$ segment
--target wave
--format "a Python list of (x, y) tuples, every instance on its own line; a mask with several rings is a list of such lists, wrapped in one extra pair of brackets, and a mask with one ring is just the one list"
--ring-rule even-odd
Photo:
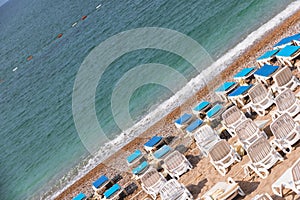
[(219, 74), (251, 46), (257, 41), (262, 38), (265, 34), (273, 29), (300, 9), (300, 0), (297, 0), (288, 5), (285, 9), (259, 28), (250, 34), (242, 41), (222, 56), (210, 66), (204, 70), (197, 76), (189, 81), (183, 88), (166, 101), (157, 106), (157, 108), (138, 122), (132, 127), (126, 131), (122, 132), (119, 136), (103, 146), (99, 151), (95, 157), (88, 157), (75, 168), (61, 179), (58, 186), (52, 188), (49, 192), (44, 195), (43, 199), (54, 199), (56, 197), (95, 167), (111, 155), (120, 149), (164, 117), (191, 97), (198, 91), (205, 86), (207, 82), (211, 80)]

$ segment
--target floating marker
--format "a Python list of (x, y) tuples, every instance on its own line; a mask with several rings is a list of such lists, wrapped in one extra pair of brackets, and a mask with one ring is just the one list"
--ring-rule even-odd
[(83, 16), (82, 16), (81, 20), (84, 20), (88, 17), (85, 15)]
[(34, 57), (31, 55), (27, 57), (27, 61), (29, 61)]
[(19, 67), (16, 67), (11, 71), (15, 72), (18, 68)]
[(96, 6), (96, 9), (99, 9), (102, 5), (103, 4), (98, 4), (100, 5)]
[(77, 22), (76, 22), (72, 24), (72, 27), (75, 27), (77, 24)]
[(61, 33), (57, 35), (57, 38), (60, 38), (64, 35)]

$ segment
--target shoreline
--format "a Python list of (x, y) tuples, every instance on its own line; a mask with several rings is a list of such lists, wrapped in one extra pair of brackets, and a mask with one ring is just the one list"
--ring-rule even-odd
[[(172, 122), (183, 111), (190, 110), (190, 106), (194, 105), (203, 98), (207, 97), (213, 91), (208, 91), (208, 87), (205, 87), (197, 92), (194, 96), (190, 98), (183, 104), (170, 113), (165, 117), (156, 123), (143, 133), (121, 149), (101, 163), (72, 185), (60, 194), (56, 199), (70, 199), (75, 196), (81, 191), (85, 193), (88, 197), (93, 192), (91, 186), (92, 182), (98, 178), (101, 174), (105, 174), (112, 178), (116, 174), (122, 174), (123, 178), (120, 182), (121, 185), (125, 185), (131, 178), (131, 174), (127, 167), (124, 157), (128, 155), (135, 149), (138, 148), (142, 149), (142, 145), (153, 135), (178, 135), (177, 131)], [(276, 27), (275, 27), (252, 45), (228, 67), (215, 77), (220, 81), (228, 80), (230, 77), (240, 69), (249, 66), (254, 65), (256, 58), (262, 54), (267, 49), (283, 37), (291, 34), (297, 30), (297, 25), (299, 28), (300, 20), (300, 11), (297, 11), (296, 13), (288, 18)], [(219, 82), (209, 81), (215, 87), (221, 83)], [(220, 178), (224, 179), (226, 178), (222, 177)], [(121, 171), (120, 169), (125, 169)]]

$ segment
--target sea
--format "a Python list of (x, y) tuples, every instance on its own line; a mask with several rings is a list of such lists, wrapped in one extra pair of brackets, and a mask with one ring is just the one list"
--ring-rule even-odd
[[(93, 155), (86, 147), (75, 125), (72, 95), (77, 74), (82, 64), (91, 52), (104, 42), (120, 33), (141, 28), (154, 27), (171, 30), (185, 35), (200, 44), (213, 61), (219, 61), (220, 67), (250, 45), (267, 31), (288, 16), (290, 12), (281, 12), (287, 9), (294, 10), (298, 1), (286, 0), (186, 0), (88, 0), (84, 1), (74, 0), (10, 0), (0, 7), (0, 166), (0, 199), (6, 200), (29, 199), (53, 199), (65, 189), (114, 152), (139, 134), (170, 111), (161, 107), (166, 103), (175, 105), (174, 92), (150, 79), (163, 80), (167, 78), (164, 73), (150, 73), (144, 77), (149, 81), (136, 89), (131, 95), (128, 107), (134, 126), (129, 128), (133, 134), (124, 134), (125, 130), (116, 123), (112, 109), (112, 98), (114, 89), (126, 74), (138, 66), (146, 68), (148, 63), (169, 66), (188, 81), (200, 76), (205, 76), (204, 71), (210, 69), (210, 64), (197, 69), (188, 61), (175, 53), (160, 49), (148, 48), (135, 49), (115, 59), (106, 69), (96, 87), (94, 103), (96, 116), (106, 138), (99, 137), (99, 152)], [(131, 75), (130, 79), (133, 86), (136, 81), (141, 81), (141, 77)], [(147, 116), (153, 115), (157, 113), (156, 117), (149, 118), (148, 123), (138, 124)], [(176, 87), (179, 93), (187, 82), (183, 82)], [(276, 16), (276, 20), (271, 20)]]

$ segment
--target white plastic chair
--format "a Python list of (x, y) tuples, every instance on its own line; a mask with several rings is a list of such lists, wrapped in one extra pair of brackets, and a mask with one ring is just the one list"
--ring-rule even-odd
[(273, 77), (274, 83), (271, 87), (274, 93), (275, 91), (280, 92), (281, 92), (289, 88), (290, 89), (293, 91), (300, 85), (300, 81), (293, 75), (289, 67), (284, 67), (278, 71)]
[(170, 180), (166, 182), (162, 188), (160, 190), (160, 196), (162, 200), (193, 200), (193, 197), (186, 187), (181, 184), (176, 180), (174, 179), (170, 179)]

